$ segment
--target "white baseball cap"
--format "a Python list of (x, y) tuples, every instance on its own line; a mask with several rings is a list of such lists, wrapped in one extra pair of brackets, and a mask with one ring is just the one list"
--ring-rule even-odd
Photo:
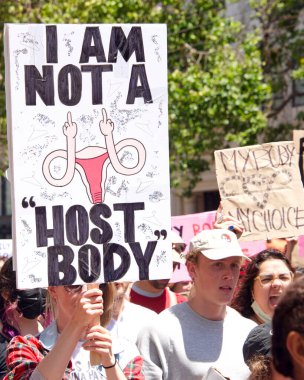
[(206, 257), (211, 260), (219, 260), (230, 257), (242, 257), (250, 261), (251, 261), (242, 251), (237, 239), (235, 233), (229, 230), (223, 229), (215, 229), (213, 230), (204, 230), (196, 235), (191, 239), (190, 244), (189, 251), (198, 250)]

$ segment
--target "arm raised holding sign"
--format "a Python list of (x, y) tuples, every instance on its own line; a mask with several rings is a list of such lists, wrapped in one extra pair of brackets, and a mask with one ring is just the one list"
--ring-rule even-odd
[(240, 221), (235, 218), (232, 217), (228, 214), (224, 214), (222, 201), (220, 204), (216, 212), (216, 217), (214, 225), (215, 230), (216, 229), (227, 229), (232, 231), (237, 235), (238, 239), (242, 234), (244, 230), (244, 227)]
[[(108, 298), (114, 299), (110, 290), (111, 284), (104, 287), (104, 294), (99, 288), (87, 289), (87, 285), (73, 285), (50, 287), (49, 292), (55, 307), (56, 315), (55, 321), (37, 338), (30, 335), (23, 337), (19, 336), (13, 339), (7, 349), (7, 364), (10, 371), (5, 379), (15, 378), (15, 380), (22, 379), (40, 380), (45, 379), (57, 380), (66, 379), (71, 377), (82, 378), (87, 374), (96, 378), (102, 374), (109, 380), (118, 380), (131, 378), (140, 380), (144, 378), (141, 372), (142, 360), (137, 351), (136, 347), (126, 347), (123, 352), (120, 348), (119, 359), (113, 351), (111, 335), (106, 328), (100, 325), (96, 326), (96, 317), (106, 314), (111, 310), (112, 304)], [(95, 366), (90, 366), (90, 352), (97, 352), (100, 362)]]

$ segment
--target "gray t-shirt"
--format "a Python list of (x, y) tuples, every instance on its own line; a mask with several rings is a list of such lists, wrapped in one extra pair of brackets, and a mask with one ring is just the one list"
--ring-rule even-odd
[(172, 307), (162, 312), (146, 327), (140, 332), (137, 343), (141, 354), (144, 359), (144, 373), (146, 378), (150, 380), (158, 379), (173, 380), (202, 380), (211, 366), (217, 368), (224, 376), (234, 380), (247, 380), (250, 372), (243, 358), (243, 344), (251, 329), (255, 327), (256, 323), (242, 316), (232, 308), (228, 307), (226, 317), (221, 321), (212, 321), (204, 318), (192, 310), (187, 302)]

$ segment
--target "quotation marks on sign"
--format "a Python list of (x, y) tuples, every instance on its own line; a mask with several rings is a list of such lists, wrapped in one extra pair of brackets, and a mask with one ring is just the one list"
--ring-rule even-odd
[(166, 240), (167, 235), (167, 231), (165, 230), (160, 230), (162, 231), (156, 230), (155, 229), (154, 234), (156, 237), (157, 235), (157, 240), (159, 240), (162, 235), (164, 240), (165, 238)]
[(27, 197), (24, 197), (22, 201), (22, 207), (24, 208), (28, 208), (29, 206), (33, 208), (36, 206), (36, 202), (35, 204), (33, 197), (34, 198), (32, 195), (29, 199), (29, 200), (28, 202)]

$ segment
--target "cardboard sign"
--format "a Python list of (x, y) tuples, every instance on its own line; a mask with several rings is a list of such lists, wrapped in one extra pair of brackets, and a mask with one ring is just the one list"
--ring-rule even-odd
[(167, 236), (170, 225), (170, 202), (167, 97), (167, 65), (166, 26), (161, 24), (129, 25), (9, 25), (5, 26), (5, 58), (10, 165), (13, 199), (13, 229), (18, 287), (22, 288), (42, 286), (115, 281), (129, 281), (170, 277), (172, 271), (171, 244)]
[[(181, 236), (188, 247), (190, 241), (195, 235), (203, 230), (212, 229), (214, 224), (216, 215), (216, 211), (212, 211), (210, 212), (205, 212), (185, 215), (177, 216), (172, 216), (172, 229)], [(254, 255), (265, 249), (266, 249), (266, 241), (239, 241), (241, 248), (245, 255), (249, 257)], [(190, 281), (191, 279), (188, 273), (186, 266), (181, 263), (179, 268), (175, 270), (171, 278), (170, 282), (174, 283), (181, 281)], [(184, 253), (187, 254), (187, 247)]]
[[(177, 216), (172, 216), (172, 229), (182, 237), (185, 243), (189, 246), (189, 242), (195, 235), (203, 230), (209, 229), (213, 229), (214, 224), (216, 215), (216, 211), (212, 211), (210, 212), (204, 212), (200, 213)], [(254, 255), (265, 249), (266, 249), (266, 241), (239, 241), (241, 248), (245, 255), (249, 257)], [(181, 264), (179, 268), (175, 270), (170, 280), (170, 282), (174, 283), (182, 281), (191, 281), (188, 271), (185, 265)], [(186, 247), (185, 254), (188, 252)]]
[(267, 144), (215, 151), (216, 172), (219, 189), (224, 208), (234, 217), (243, 223), (245, 230), (240, 240), (265, 240), (275, 238), (294, 237), (304, 234), (304, 193), (298, 165), (298, 156), (293, 142), (276, 142)]

